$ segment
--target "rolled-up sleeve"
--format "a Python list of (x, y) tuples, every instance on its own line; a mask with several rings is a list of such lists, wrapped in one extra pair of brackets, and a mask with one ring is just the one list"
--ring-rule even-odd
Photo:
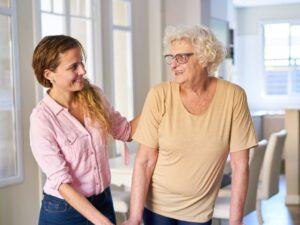
[(30, 118), (30, 143), (33, 154), (38, 164), (47, 177), (47, 181), (50, 188), (57, 190), (62, 183), (72, 183), (72, 178), (69, 173), (69, 169), (62, 153), (56, 141), (56, 135), (52, 125), (46, 117), (40, 114), (36, 111), (33, 111)]

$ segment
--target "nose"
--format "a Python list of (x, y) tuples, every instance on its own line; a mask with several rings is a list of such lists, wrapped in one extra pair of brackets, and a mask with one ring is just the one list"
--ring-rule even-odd
[(170, 63), (171, 68), (176, 68), (178, 65), (178, 63), (175, 58), (173, 60), (172, 58), (171, 65)]
[(78, 74), (83, 75), (87, 74), (86, 73), (86, 70), (84, 65), (82, 62), (78, 67)]

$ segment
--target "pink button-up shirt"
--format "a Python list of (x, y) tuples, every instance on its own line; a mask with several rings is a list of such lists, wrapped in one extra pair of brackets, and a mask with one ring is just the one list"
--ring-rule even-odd
[[(58, 191), (60, 184), (65, 183), (72, 183), (74, 188), (86, 197), (98, 194), (104, 191), (110, 184), (110, 172), (108, 160), (108, 147), (107, 138), (100, 128), (91, 123), (90, 118), (85, 117), (84, 122), (84, 126), (74, 117), (68, 111), (68, 109), (61, 106), (47, 94), (44, 98), (33, 110), (30, 119), (30, 143), (33, 154), (41, 169), (46, 175), (47, 179), (44, 188), (44, 192), (59, 198), (63, 198)], [(97, 88), (112, 119), (112, 136), (116, 139), (125, 141), (128, 140), (131, 130), (129, 122), (116, 111), (112, 107), (105, 98), (102, 91)]]

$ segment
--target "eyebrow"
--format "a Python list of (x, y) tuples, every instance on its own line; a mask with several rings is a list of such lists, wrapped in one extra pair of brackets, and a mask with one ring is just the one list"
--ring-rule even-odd
[(83, 58), (81, 58), (81, 60), (79, 62), (77, 61), (73, 63), (66, 66), (67, 69), (70, 69), (75, 65), (83, 62)]

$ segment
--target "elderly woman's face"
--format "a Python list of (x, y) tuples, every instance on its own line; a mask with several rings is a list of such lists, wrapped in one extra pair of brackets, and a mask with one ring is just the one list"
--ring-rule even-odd
[(170, 52), (165, 57), (167, 63), (169, 64), (175, 80), (177, 83), (182, 84), (187, 82), (192, 83), (196, 82), (204, 76), (207, 76), (207, 72), (203, 65), (200, 64), (198, 59), (194, 53), (193, 45), (187, 40), (177, 40), (172, 42), (170, 46)]

